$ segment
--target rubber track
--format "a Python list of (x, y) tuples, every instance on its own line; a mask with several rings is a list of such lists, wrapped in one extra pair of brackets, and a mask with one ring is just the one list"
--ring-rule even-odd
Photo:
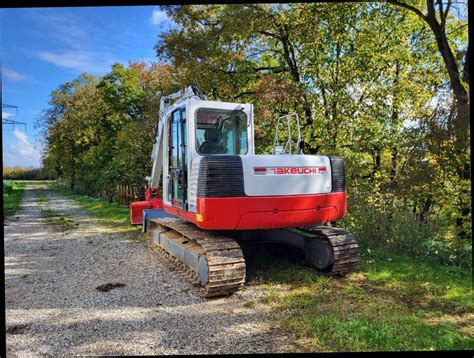
[[(207, 260), (208, 268), (208, 282), (203, 288), (202, 292), (205, 297), (211, 297), (227, 295), (237, 291), (244, 285), (246, 272), (245, 260), (240, 246), (234, 239), (206, 231), (200, 229), (193, 224), (177, 218), (163, 218), (161, 219), (153, 219), (154, 222), (165, 228), (173, 230), (182, 235), (188, 239), (196, 242), (204, 249)], [(194, 285), (199, 285), (200, 280), (197, 273), (190, 269), (182, 262), (157, 245), (153, 243), (155, 247), (159, 248), (159, 252), (190, 277)], [(149, 233), (150, 242), (152, 242), (152, 235)]]
[(165, 250), (159, 246), (154, 243), (151, 235), (147, 235), (147, 241), (148, 245), (152, 251), (159, 254), (158, 256), (160, 264), (167, 269), (173, 271), (177, 268), (179, 269), (178, 273), (184, 278), (188, 279), (195, 289), (203, 295), (205, 294), (201, 287), (198, 275), (192, 270), (188, 268), (180, 261), (171, 255)]
[(355, 270), (359, 261), (359, 247), (357, 239), (350, 233), (342, 229), (327, 226), (317, 225), (318, 226), (299, 228), (297, 229), (314, 235), (329, 242), (333, 248), (334, 256), (334, 263), (329, 270), (323, 272), (326, 274), (331, 275), (344, 275)]

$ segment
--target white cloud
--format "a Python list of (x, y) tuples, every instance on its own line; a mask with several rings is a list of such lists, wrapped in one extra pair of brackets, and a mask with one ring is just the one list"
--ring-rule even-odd
[(45, 61), (56, 65), (60, 67), (76, 69), (74, 68), (84, 67), (89, 61), (90, 63), (90, 58), (87, 54), (74, 52), (70, 52), (54, 53), (46, 51), (39, 51), (38, 55), (41, 59)]
[(104, 29), (96, 24), (95, 19), (87, 18), (76, 9), (58, 11), (57, 9), (31, 9), (27, 13), (30, 19), (35, 22), (40, 24), (44, 29), (44, 36), (49, 38), (58, 40), (60, 42), (54, 43), (54, 48), (44, 48), (38, 51), (34, 52), (34, 55), (44, 61), (64, 69), (74, 70), (78, 72), (87, 72), (93, 74), (101, 75), (110, 70), (111, 63), (120, 62), (112, 54), (116, 53), (109, 43), (110, 39), (104, 35)]
[(41, 159), (41, 149), (39, 144), (35, 145), (31, 143), (26, 133), (23, 132), (16, 128), (14, 128), (13, 133), (15, 139), (13, 143), (9, 145), (5, 145), (3, 152), (3, 157), (4, 165), (9, 166), (34, 167), (40, 167)]
[(93, 51), (79, 51), (73, 50), (71, 51), (54, 52), (46, 51), (41, 51), (37, 52), (37, 56), (41, 59), (62, 68), (73, 69), (82, 72), (88, 72), (94, 74), (102, 74), (110, 69), (111, 64), (118, 61), (110, 57), (104, 57), (101, 53)]
[(4, 112), (2, 110), (2, 118), (5, 119), (9, 118), (10, 117), (14, 115), (12, 113)]
[(28, 79), (28, 76), (26, 75), (21, 74), (11, 69), (7, 68), (3, 68), (2, 73), (5, 77), (7, 79), (11, 81), (22, 81)]
[(32, 9), (26, 14), (33, 20), (45, 26), (46, 31), (48, 31), (49, 35), (64, 43), (65, 43), (74, 48), (80, 48), (90, 40), (90, 34), (88, 33), (90, 29), (90, 24), (80, 24), (78, 20), (70, 13), (58, 13), (57, 9)]
[(15, 137), (18, 141), (23, 144), (29, 145), (30, 143), (28, 139), (28, 137), (25, 133), (21, 131), (16, 128), (15, 127), (13, 133)]
[(167, 16), (165, 11), (157, 10), (153, 10), (152, 17), (152, 19), (151, 20), (153, 25), (159, 25), (163, 22), (165, 21), (169, 21), (169, 19)]

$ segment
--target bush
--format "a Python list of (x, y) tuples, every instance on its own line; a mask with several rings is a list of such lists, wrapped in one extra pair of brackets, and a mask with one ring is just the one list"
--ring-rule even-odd
[(359, 240), (362, 248), (379, 248), (407, 255), (416, 258), (430, 258), (445, 264), (454, 264), (466, 267), (471, 267), (472, 249), (471, 242), (466, 242), (460, 237), (456, 236), (454, 227), (449, 224), (449, 220), (439, 215), (432, 215), (427, 221), (420, 221), (412, 212), (412, 208), (399, 200), (395, 200), (393, 205), (389, 206), (391, 199), (385, 194), (376, 193), (359, 188), (352, 191), (349, 197), (348, 214), (343, 222), (343, 226), (354, 234)]

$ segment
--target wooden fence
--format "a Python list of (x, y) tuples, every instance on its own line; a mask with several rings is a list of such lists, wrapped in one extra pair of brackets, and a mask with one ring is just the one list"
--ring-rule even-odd
[[(129, 206), (131, 202), (145, 200), (145, 186), (141, 187), (133, 187), (126, 185), (117, 185), (114, 191), (102, 192), (93, 195), (89, 192), (87, 190), (85, 186), (77, 183), (75, 190), (76, 193), (85, 195), (94, 196), (106, 200), (116, 202), (124, 206)], [(58, 179), (56, 182), (65, 188), (69, 189), (69, 183), (64, 180)]]
[(122, 205), (129, 205), (133, 201), (144, 200), (145, 187), (131, 187), (127, 185), (117, 185), (116, 192), (114, 196), (114, 200)]

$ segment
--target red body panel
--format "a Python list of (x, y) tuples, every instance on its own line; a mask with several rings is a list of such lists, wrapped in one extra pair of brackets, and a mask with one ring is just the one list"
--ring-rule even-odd
[(145, 201), (132, 202), (130, 205), (130, 223), (133, 225), (137, 225), (142, 224), (143, 220), (143, 209), (159, 209), (163, 208), (163, 201), (157, 197), (160, 194), (159, 191), (152, 192), (151, 188), (147, 188), (145, 192)]
[[(327, 222), (335, 221), (344, 217), (347, 212), (347, 192), (342, 192), (325, 194), (270, 197), (255, 197), (197, 198), (197, 214), (202, 215), (202, 221), (193, 220), (199, 228), (214, 230), (246, 230), (307, 226)], [(178, 215), (189, 221), (189, 219), (179, 214)]]
[[(171, 214), (193, 223), (202, 229), (215, 230), (239, 230), (270, 229), (305, 226), (335, 221), (344, 217), (347, 212), (347, 192), (337, 192), (328, 194), (263, 197), (247, 197), (197, 198), (197, 213), (188, 212), (165, 204), (160, 199), (148, 196), (146, 201), (134, 202), (130, 205), (130, 220), (132, 224), (141, 224), (143, 220), (143, 209), (162, 209)], [(196, 213), (201, 215), (200, 220), (196, 220)]]
[(191, 212), (190, 212), (177, 208), (168, 205), (164, 205), (164, 210), (169, 213), (173, 215), (177, 216), (187, 221), (194, 223), (196, 223), (196, 214)]

